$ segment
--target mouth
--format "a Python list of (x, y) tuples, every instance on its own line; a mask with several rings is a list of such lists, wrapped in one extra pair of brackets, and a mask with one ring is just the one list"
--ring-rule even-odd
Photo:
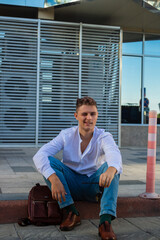
[(84, 122), (85, 125), (88, 126), (92, 125), (92, 123), (90, 122)]

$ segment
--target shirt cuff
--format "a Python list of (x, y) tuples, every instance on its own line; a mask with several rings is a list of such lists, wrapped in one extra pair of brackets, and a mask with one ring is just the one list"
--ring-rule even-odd
[(48, 169), (43, 172), (43, 175), (47, 180), (49, 177), (50, 176), (56, 172), (51, 168), (49, 169)]
[(112, 164), (108, 166), (108, 167), (112, 167), (116, 168), (117, 171), (116, 174), (117, 175), (122, 173), (122, 167), (121, 167), (118, 165), (117, 165)]

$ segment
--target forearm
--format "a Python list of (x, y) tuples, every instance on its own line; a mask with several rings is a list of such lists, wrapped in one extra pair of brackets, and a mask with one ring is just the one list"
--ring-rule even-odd
[(114, 175), (117, 173), (117, 169), (115, 167), (111, 166), (110, 167), (109, 166), (107, 170), (105, 171), (108, 172), (106, 171), (109, 169), (110, 172), (111, 170)]
[(51, 183), (51, 184), (56, 181), (57, 177), (58, 178), (56, 174), (57, 173), (55, 173), (51, 174), (48, 178), (48, 179)]
[(56, 144), (53, 139), (52, 141), (46, 144), (40, 148), (38, 152), (34, 155), (33, 160), (36, 167), (39, 172), (46, 178), (47, 178), (54, 173), (54, 170), (51, 168), (49, 159), (48, 158), (49, 156), (53, 156), (60, 150), (55, 146)]
[(104, 152), (107, 164), (108, 164), (108, 167), (113, 167), (117, 169), (117, 174), (121, 174), (122, 172), (122, 159), (120, 151), (113, 138), (111, 134), (107, 135), (105, 135), (107, 136), (103, 138), (102, 143), (102, 148)]

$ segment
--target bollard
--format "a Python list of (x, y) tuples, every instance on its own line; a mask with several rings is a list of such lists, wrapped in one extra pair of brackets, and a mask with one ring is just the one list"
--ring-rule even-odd
[(156, 147), (157, 129), (157, 112), (153, 110), (149, 112), (149, 117), (148, 136), (148, 142), (147, 159), (147, 163), (146, 182), (146, 192), (142, 194), (139, 195), (140, 197), (145, 198), (152, 198), (150, 199), (156, 198), (160, 198), (160, 195), (155, 193), (155, 174), (156, 156)]

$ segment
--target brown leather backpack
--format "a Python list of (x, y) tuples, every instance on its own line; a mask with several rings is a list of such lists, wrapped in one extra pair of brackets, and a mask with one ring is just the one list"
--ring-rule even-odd
[(46, 225), (56, 225), (61, 223), (62, 219), (62, 212), (59, 207), (57, 201), (53, 200), (52, 197), (51, 192), (48, 186), (37, 184), (33, 187), (29, 193), (28, 200), (28, 218), (19, 219), (17, 223), (21, 226), (24, 226), (32, 224), (39, 226)]

